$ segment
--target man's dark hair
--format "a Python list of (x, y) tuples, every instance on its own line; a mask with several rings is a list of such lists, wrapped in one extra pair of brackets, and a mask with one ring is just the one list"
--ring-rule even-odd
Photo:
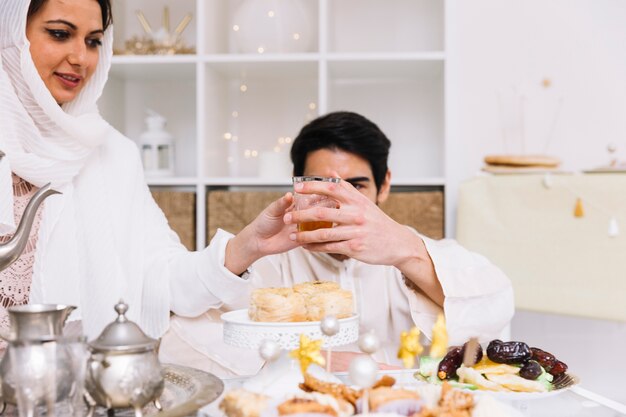
[(294, 169), (294, 176), (301, 176), (304, 172), (306, 160), (309, 153), (322, 149), (339, 150), (357, 155), (369, 162), (373, 175), (376, 187), (379, 191), (388, 170), (387, 162), (391, 142), (375, 123), (356, 113), (343, 111), (326, 114), (312, 121), (303, 127), (293, 143), (290, 154)]
[[(101, 8), (103, 29), (105, 31), (112, 22), (112, 17), (111, 0), (93, 0), (97, 1)], [(30, 18), (37, 13), (42, 6), (48, 1), (46, 0), (31, 0), (26, 18)]]

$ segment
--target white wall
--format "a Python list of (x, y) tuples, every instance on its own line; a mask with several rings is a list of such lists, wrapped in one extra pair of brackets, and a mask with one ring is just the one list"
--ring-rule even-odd
[[(626, 161), (626, 0), (448, 0), (446, 49), (447, 53), (447, 138), (448, 154), (446, 168), (450, 181), (448, 189), (453, 200), (448, 201), (449, 214), (454, 214), (456, 185), (478, 172), (487, 153), (522, 153), (522, 139), (509, 133), (507, 143), (503, 141), (502, 124), (502, 109), (498, 102), (498, 91), (505, 91), (513, 86), (525, 92), (525, 153), (548, 153), (560, 158), (564, 169), (581, 170), (605, 164), (610, 160), (606, 145), (613, 142), (618, 146), (617, 156)], [(542, 87), (541, 83), (546, 77), (552, 81), (549, 88)], [(454, 235), (454, 224), (447, 228), (448, 235)], [(552, 135), (549, 134), (558, 112)]]

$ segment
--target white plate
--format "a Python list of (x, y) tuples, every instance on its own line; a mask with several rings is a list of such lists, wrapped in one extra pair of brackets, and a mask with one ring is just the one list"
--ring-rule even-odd
[(543, 399), (559, 395), (567, 391), (579, 383), (579, 378), (570, 373), (565, 374), (571, 378), (571, 382), (560, 388), (557, 388), (547, 392), (517, 392), (511, 391), (501, 392), (478, 390), (472, 391), (479, 395), (484, 393), (491, 395), (499, 400), (508, 401), (523, 401)]
[(283, 349), (293, 349), (298, 347), (301, 333), (312, 339), (324, 339), (323, 347), (331, 347), (348, 345), (357, 341), (359, 334), (359, 316), (356, 314), (348, 318), (339, 319), (340, 329), (336, 335), (329, 337), (322, 334), (319, 321), (303, 322), (258, 322), (250, 320), (247, 309), (241, 309), (222, 314), (221, 318), (224, 323), (224, 331), (223, 335), (225, 343), (234, 346), (253, 349), (257, 349), (261, 342), (266, 339), (276, 340)]
[[(475, 390), (463, 389), (463, 391), (475, 393), (477, 395), (487, 394), (493, 396), (493, 397), (503, 401), (524, 401), (549, 398), (563, 393), (575, 386), (579, 385), (579, 378), (570, 373), (564, 374), (569, 378), (567, 382), (562, 384), (563, 386), (547, 392), (526, 392), (504, 391), (492, 391), (479, 389)], [(420, 383), (432, 385), (436, 385), (417, 379), (415, 380)]]

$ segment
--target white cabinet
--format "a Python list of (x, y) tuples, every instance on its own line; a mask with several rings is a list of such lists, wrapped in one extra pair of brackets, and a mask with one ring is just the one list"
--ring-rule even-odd
[(160, 26), (164, 6), (168, 6), (173, 28), (188, 11), (195, 16), (184, 34), (187, 44), (196, 47), (196, 55), (154, 56), (114, 56), (110, 80), (99, 105), (104, 115), (116, 128), (135, 140), (144, 129), (145, 108), (153, 109), (167, 118), (169, 131), (176, 139), (176, 176), (172, 178), (149, 178), (149, 184), (157, 186), (188, 186), (197, 192), (197, 246), (205, 245), (205, 197), (207, 186), (287, 186), (290, 181), (289, 144), (304, 123), (318, 115), (337, 110), (351, 110), (361, 113), (378, 124), (392, 141), (390, 164), (395, 186), (444, 186), (445, 114), (444, 106), (445, 70), (444, 32), (445, 2), (439, 0), (114, 0), (114, 22), (117, 48), (122, 48), (126, 39), (143, 33), (135, 12), (141, 9), (154, 29)]

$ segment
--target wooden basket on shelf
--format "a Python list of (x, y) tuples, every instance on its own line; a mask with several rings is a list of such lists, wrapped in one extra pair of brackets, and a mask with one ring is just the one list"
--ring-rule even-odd
[(196, 196), (195, 192), (174, 191), (151, 191), (156, 202), (163, 211), (168, 221), (170, 226), (178, 235), (182, 243), (188, 250), (196, 250)]

